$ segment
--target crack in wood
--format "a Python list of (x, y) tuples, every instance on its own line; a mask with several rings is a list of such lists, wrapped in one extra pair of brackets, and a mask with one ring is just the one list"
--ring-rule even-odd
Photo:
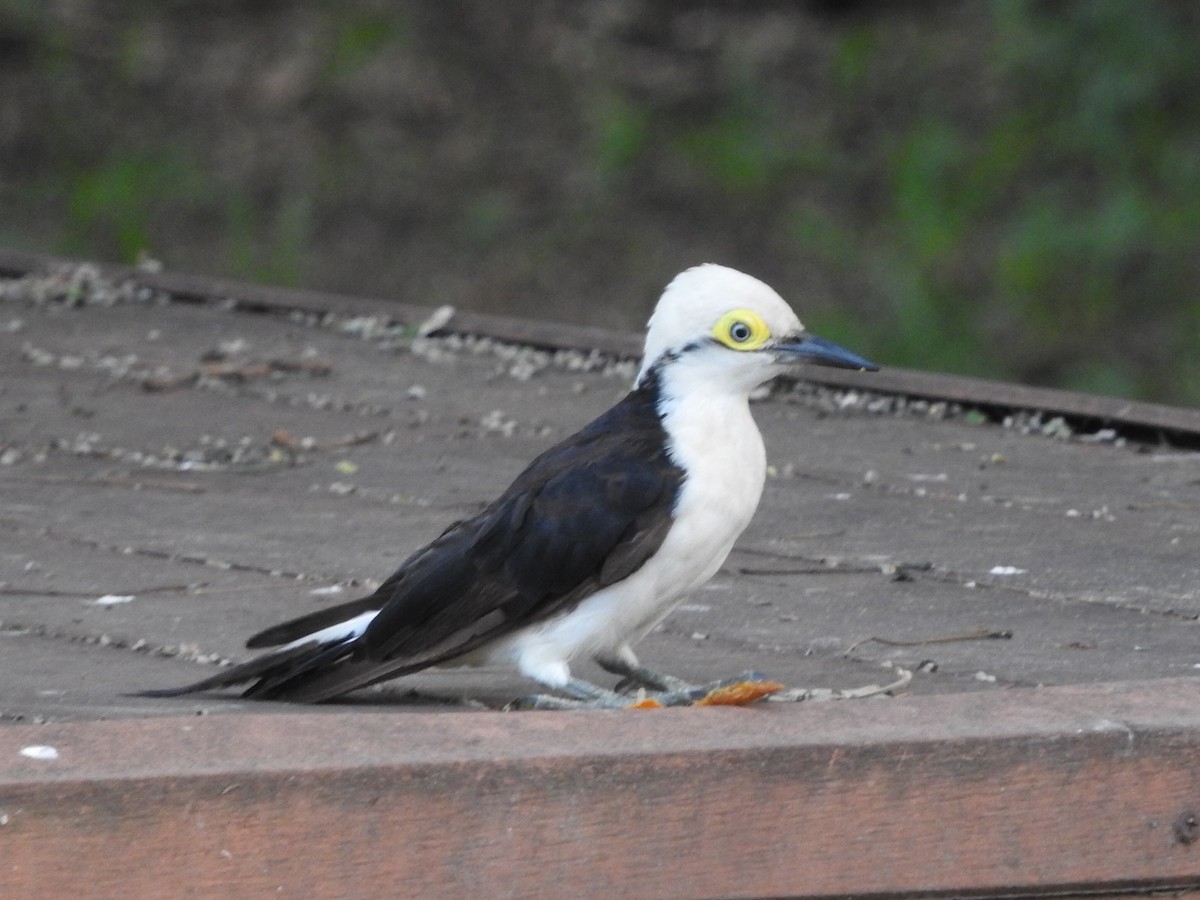
[(49, 539), (75, 546), (121, 556), (134, 555), (169, 562), (196, 565), (227, 571), (245, 572), (298, 582), (337, 582), (344, 580), (318, 573), (305, 573), (261, 566), (241, 562), (221, 560), (211, 557), (153, 548), (114, 544), (89, 537), (63, 534), (49, 528), (27, 529), (23, 523), (0, 519), (0, 526), (16, 532)]
[(81, 644), (171, 658), (208, 665), (229, 665), (232, 661), (218, 653), (205, 651), (196, 644), (169, 644), (150, 641), (143, 637), (129, 638), (114, 636), (104, 632), (76, 632), (43, 624), (29, 624), (16, 620), (6, 619), (0, 623), (0, 628), (8, 637), (19, 636), (29, 636), (75, 644)]

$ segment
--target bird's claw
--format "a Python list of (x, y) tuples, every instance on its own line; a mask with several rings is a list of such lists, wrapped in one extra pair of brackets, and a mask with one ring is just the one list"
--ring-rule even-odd
[[(669, 676), (656, 676), (656, 683), (664, 683), (669, 679), (673, 685), (672, 689), (648, 691), (642, 686), (633, 695), (607, 691), (592, 685), (573, 681), (566, 689), (572, 696), (537, 694), (518, 698), (505, 706), (505, 710), (626, 709), (651, 709), (688, 706), (742, 706), (751, 704), (784, 689), (783, 685), (756, 672), (744, 672), (739, 675), (700, 685), (694, 685)], [(621, 684), (631, 681), (628, 677)]]
[(598, 697), (579, 699), (548, 694), (535, 694), (517, 698), (502, 707), (504, 711), (544, 710), (607, 709), (652, 709), (661, 708), (665, 705), (652, 695), (642, 692), (636, 696), (614, 694), (612, 698)]

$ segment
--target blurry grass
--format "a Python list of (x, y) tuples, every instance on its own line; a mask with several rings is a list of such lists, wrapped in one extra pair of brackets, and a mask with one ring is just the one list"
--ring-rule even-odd
[(351, 74), (386, 50), (402, 41), (407, 32), (406, 21), (397, 13), (390, 13), (380, 10), (340, 10), (331, 3), (329, 17), (332, 27), (325, 62), (325, 74), (327, 78), (334, 80)]
[(750, 196), (760, 195), (776, 183), (779, 169), (786, 164), (787, 155), (778, 145), (778, 136), (772, 131), (769, 120), (750, 104), (732, 104), (709, 123), (679, 137), (676, 144), (681, 155), (706, 172), (723, 191), (731, 195)]
[[(525, 243), (530, 264), (558, 265), (573, 253), (620, 254), (622, 265), (662, 265), (646, 236), (664, 220), (683, 228), (727, 227), (750, 263), (797, 255), (859, 305), (840, 312), (796, 298), (811, 326), (883, 363), (970, 373), (1153, 399), (1200, 402), (1200, 6), (1123, 0), (1041, 3), (1030, 0), (994, 0), (978, 8), (990, 14), (991, 42), (965, 52), (945, 36), (906, 35), (913, 47), (897, 47), (894, 16), (848, 15), (833, 19), (822, 84), (812, 87), (827, 93), (808, 119), (797, 115), (786, 85), (736, 58), (721, 61), (703, 98), (674, 107), (599, 76), (579, 89), (581, 184), (561, 208), (530, 215), (529, 201), (514, 184), (479, 182), (454, 199), (454, 236), (468, 252)], [(63, 202), (62, 250), (131, 262), (156, 248), (156, 236), (166, 219), (192, 218), (224, 233), (225, 267), (239, 277), (300, 284), (324, 214), (357, 178), (352, 144), (333, 135), (314, 154), (314, 175), (289, 186), (240, 184), (209, 168), (175, 138), (114, 132), (111, 146), (89, 146), (75, 122), (48, 104), (60, 157), (45, 194)], [(380, 5), (350, 8), (324, 2), (316, 92), (324, 91), (407, 46), (413, 25)], [(0, 0), (0, 12), (35, 49), (39, 65), (70, 91), (81, 59), (64, 31), (31, 0)], [(106, 76), (116, 118), (143, 77), (144, 21), (132, 17)], [(958, 110), (944, 105), (947, 59), (961, 69), (972, 65), (978, 95)], [(639, 202), (662, 202), (644, 222), (627, 222)], [(549, 222), (534, 233), (516, 235), (519, 223)]]
[[(836, 216), (794, 212), (788, 226), (797, 243), (817, 260), (866, 286), (882, 303), (881, 314), (844, 337), (869, 355), (895, 364), (1003, 377), (1133, 397), (1200, 403), (1200, 102), (1200, 35), (1196, 13), (1162, 4), (1135, 4), (1122, 0), (1053, 4), (994, 0), (994, 60), (1005, 96), (988, 122), (964, 125), (937, 114), (917, 119), (892, 140), (893, 150), (873, 166), (846, 165), (832, 175), (863, 191), (878, 183), (885, 187), (878, 223), (862, 231), (836, 225)], [(843, 91), (870, 90), (872, 41), (859, 27), (849, 31), (831, 65), (831, 78)], [(813, 319), (834, 335), (846, 330), (835, 313)]]
[(227, 197), (226, 222), (229, 268), (236, 276), (262, 282), (291, 286), (301, 285), (306, 269), (306, 251), (311, 241), (314, 227), (312, 199), (302, 194), (289, 194), (271, 207), (256, 203), (243, 193), (234, 193)]
[(179, 148), (163, 147), (107, 155), (93, 166), (75, 172), (66, 182), (68, 219), (63, 232), (66, 251), (75, 254), (95, 253), (98, 247), (122, 261), (131, 262), (152, 248), (155, 219), (169, 214), (181, 204), (186, 206), (203, 192), (203, 175), (187, 153)]
[(614, 91), (588, 105), (592, 136), (591, 149), (593, 165), (601, 183), (607, 185), (618, 183), (631, 171), (650, 145), (650, 111), (645, 107)]

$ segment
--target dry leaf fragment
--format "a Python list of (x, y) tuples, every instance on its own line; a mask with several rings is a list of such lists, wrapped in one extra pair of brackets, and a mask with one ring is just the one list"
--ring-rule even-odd
[(762, 699), (778, 692), (784, 689), (784, 685), (778, 682), (767, 680), (759, 681), (745, 681), (715, 689), (706, 696), (695, 702), (694, 706), (744, 706)]

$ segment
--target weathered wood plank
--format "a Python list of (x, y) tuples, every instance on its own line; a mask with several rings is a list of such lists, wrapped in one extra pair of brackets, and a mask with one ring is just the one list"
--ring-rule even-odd
[[(405, 554), (494, 495), (527, 460), (616, 398), (630, 373), (523, 364), (507, 349), (459, 340), (417, 350), (387, 335), (377, 342), (264, 310), (423, 318), (422, 308), (167, 276), (156, 288), (197, 300), (243, 293), (238, 304), (11, 305), (13, 326), (0, 335), (0, 722), (118, 718), (124, 721), (0, 729), (0, 895), (58, 896), (68, 890), (149, 895), (423, 893), (680, 895), (1017, 894), (1199, 884), (1187, 817), (1197, 799), (1197, 684), (1191, 680), (1104, 684), (1194, 672), (1200, 506), (1192, 453), (1051, 440), (969, 422), (838, 412), (842, 395), (784, 393), (756, 407), (774, 469), (758, 515), (725, 569), (641, 645), (647, 660), (695, 680), (755, 666), (793, 686), (849, 688), (892, 678), (883, 661), (917, 669), (907, 696), (898, 700), (637, 716), (427, 712), (401, 697), (410, 687), (444, 696), (516, 696), (529, 684), (491, 672), (436, 671), (314, 711), (207, 696), (170, 701), (123, 697), (127, 691), (190, 680), (207, 670), (182, 660), (214, 653), (239, 658), (249, 631), (345, 597), (311, 592), (337, 581), (380, 579)], [(1062, 400), (884, 371), (861, 387), (961, 399), (996, 409)], [(274, 358), (326, 361), (320, 376), (288, 367), (213, 386), (186, 376), (228, 344), (237, 366)], [(1072, 395), (1082, 421), (1152, 422), (1152, 417)], [(510, 333), (486, 322), (477, 328), (517, 340), (573, 343), (531, 324)], [(244, 447), (265, 466), (222, 464), (214, 445)], [(1011, 641), (944, 641), (983, 627), (1013, 631)], [(164, 370), (166, 387), (125, 376), (125, 362)], [(60, 748), (57, 762), (24, 758), (19, 749), (38, 743)], [(218, 460), (212, 469), (169, 463), (183, 451)], [(187, 644), (188, 652), (169, 660), (132, 649)], [(269, 461), (281, 431), (299, 453)], [(104, 592), (137, 595), (112, 607), (92, 603)], [(1082, 687), (1012, 690), (1045, 682)]]
[[(336, 581), (382, 579), (403, 556), (495, 495), (525, 462), (619, 397), (630, 373), (548, 365), (518, 378), (503, 352), (437, 345), (423, 354), (392, 340), (370, 341), (333, 329), (207, 304), (124, 304), (74, 307), (11, 305), (22, 328), (1, 334), (0, 443), (16, 457), (0, 469), (0, 616), (14, 652), (0, 658), (0, 716), (103, 717), (134, 705), (112, 694), (197, 678), (195, 665), (154, 659), (159, 676), (140, 658), (110, 648), (99, 679), (68, 678), (77, 671), (100, 672), (79, 640), (149, 648), (186, 645), (204, 657), (244, 658), (244, 637), (264, 626), (351, 596), (311, 593)], [(697, 680), (755, 667), (795, 687), (852, 687), (891, 679), (883, 661), (921, 670), (908, 689), (922, 693), (1189, 674), (1196, 661), (1192, 631), (1200, 605), (1195, 560), (1200, 541), (1200, 499), (1188, 454), (1049, 440), (996, 427), (894, 415), (829, 414), (828, 399), (784, 393), (755, 407), (775, 470), (754, 521), (724, 573), (677, 611), (643, 647), (646, 660)], [(185, 382), (151, 392), (119, 373), (127, 363), (184, 374), (227, 345), (238, 365), (274, 358), (318, 358), (329, 366), (320, 378), (296, 370), (206, 386)], [(41, 688), (67, 692), (39, 701), (39, 685), (11, 657), (31, 635), (60, 641), (62, 678)], [(277, 432), (287, 432), (300, 449), (294, 460), (222, 469), (214, 441), (266, 460)], [(871, 635), (902, 642), (951, 636), (981, 627), (1012, 631), (1012, 640), (896, 645), (856, 641)], [(208, 699), (134, 702), (149, 715), (247, 707)], [(217, 459), (216, 470), (168, 464), (183, 451)], [(103, 594), (139, 594), (131, 603), (98, 609), (89, 602)], [(212, 582), (174, 593), (138, 593), (142, 586)], [(452, 693), (473, 682), (456, 674), (446, 680)], [(498, 688), (513, 695), (530, 687), (509, 681)]]
[[(1183, 679), (1082, 688), (902, 699), (894, 702), (728, 710), (543, 714), (284, 715), (130, 721), (0, 729), (0, 892), (7, 896), (58, 897), (72, 894), (154, 896), (352, 895), (487, 896), (974, 896), (1142, 887), (1200, 886), (1200, 681)], [(28, 758), (33, 746), (55, 747), (57, 759)]]

